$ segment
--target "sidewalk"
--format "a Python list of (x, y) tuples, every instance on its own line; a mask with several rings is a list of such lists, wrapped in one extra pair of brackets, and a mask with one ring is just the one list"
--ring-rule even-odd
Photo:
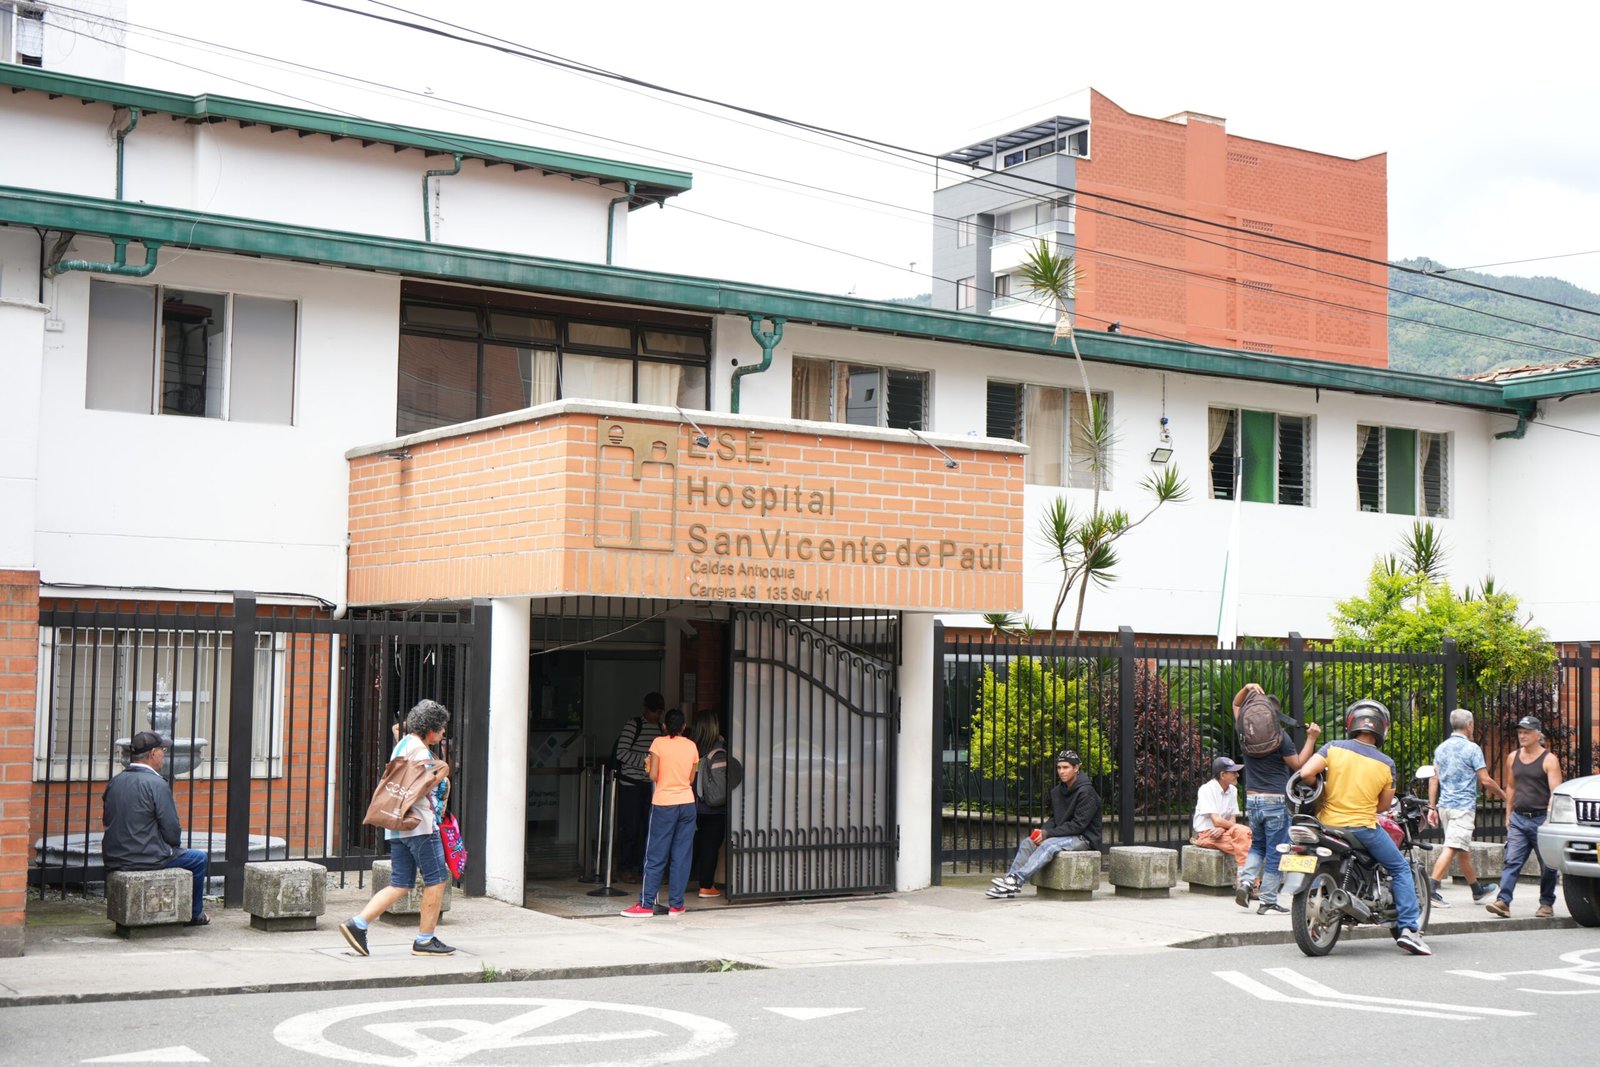
[[(1106, 886), (1088, 903), (1041, 901), (1028, 891), (1014, 901), (987, 900), (985, 877), (952, 879), (945, 886), (885, 896), (767, 905), (729, 905), (689, 898), (689, 914), (678, 918), (626, 919), (617, 914), (632, 898), (589, 899), (584, 886), (542, 887), (528, 899), (543, 911), (457, 895), (438, 933), (459, 952), (447, 959), (413, 958), (409, 950), (415, 924), (386, 920), (373, 926), (370, 958), (354, 956), (335, 927), (367, 900), (367, 890), (329, 888), (327, 910), (315, 932), (269, 933), (252, 930), (245, 913), (213, 906), (211, 926), (132, 942), (115, 937), (100, 900), (31, 903), (25, 956), (0, 960), (0, 1006), (228, 993), (545, 979), (746, 968), (786, 968), (865, 963), (986, 962), (1051, 959), (1293, 941), (1288, 918), (1239, 909), (1229, 897), (1193, 895), (1180, 887), (1167, 900), (1120, 899)], [(1436, 911), (1429, 935), (1575, 925), (1558, 902), (1556, 920), (1532, 920), (1534, 893), (1516, 902), (1517, 918), (1503, 921), (1489, 916), (1458, 888), (1451, 910)], [(1381, 930), (1361, 929), (1356, 935), (1389, 936)]]

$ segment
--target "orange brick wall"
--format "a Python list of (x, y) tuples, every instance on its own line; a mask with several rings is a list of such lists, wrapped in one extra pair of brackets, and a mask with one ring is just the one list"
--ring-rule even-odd
[(0, 957), (23, 954), (27, 868), (30, 856), (29, 783), (34, 739), (34, 710), (37, 670), (39, 581), (37, 571), (0, 570)]
[[(356, 605), (481, 596), (577, 594), (766, 602), (794, 601), (909, 610), (973, 611), (1014, 610), (1020, 605), (1023, 558), (1021, 454), (973, 448), (954, 449), (960, 468), (950, 471), (939, 454), (919, 443), (736, 426), (706, 427), (719, 441), (708, 450), (694, 448), (688, 427), (573, 412), (409, 445), (409, 459), (367, 455), (350, 461), (349, 598)], [(798, 489), (801, 505), (760, 508), (764, 491), (789, 498)], [(633, 464), (650, 442), (672, 465)], [(722, 537), (743, 555), (718, 555)], [(726, 490), (727, 507), (714, 497)], [(691, 487), (710, 487), (704, 498)]]
[[(1078, 246), (1143, 261), (1128, 262), (1088, 252), (1080, 256), (1077, 310), (1089, 322), (1120, 319), (1129, 332), (1170, 336), (1196, 343), (1374, 366), (1387, 366), (1386, 269), (1273, 241), (1282, 237), (1383, 261), (1387, 255), (1386, 156), (1351, 160), (1229, 135), (1221, 125), (1193, 119), (1184, 124), (1130, 114), (1096, 91), (1091, 98), (1092, 158), (1079, 161), (1076, 181), (1080, 194), (1077, 227)], [(1207, 227), (1142, 208), (1139, 204), (1261, 233), (1262, 239)], [(1214, 243), (1193, 240), (1174, 231), (1191, 231)], [(1133, 206), (1100, 199), (1094, 193), (1133, 202)], [(1241, 250), (1263, 252), (1277, 262)]]

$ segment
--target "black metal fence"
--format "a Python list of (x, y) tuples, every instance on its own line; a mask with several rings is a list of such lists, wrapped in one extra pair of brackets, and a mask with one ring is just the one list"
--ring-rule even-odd
[[(935, 818), (941, 838), (937, 871), (957, 873), (1004, 869), (1023, 834), (1046, 814), (1056, 751), (1072, 747), (1083, 757), (1083, 772), (1103, 799), (1105, 848), (1123, 843), (1175, 847), (1188, 839), (1194, 798), (1216, 755), (1241, 756), (1232, 715), (1232, 696), (1249, 681), (1277, 696), (1299, 743), (1309, 721), (1320, 725), (1324, 741), (1343, 737), (1343, 710), (1356, 699), (1375, 696), (1390, 708), (1395, 720), (1385, 747), (1404, 783), (1448, 734), (1447, 712), (1462, 705), (1475, 713), (1476, 738), (1497, 781), (1516, 742), (1514, 724), (1522, 715), (1538, 716), (1567, 776), (1594, 773), (1596, 661), (1588, 644), (1558, 651), (1554, 666), (1542, 677), (1484, 690), (1450, 641), (1438, 653), (1344, 652), (1291, 635), (1283, 642), (1237, 649), (1146, 643), (1124, 628), (1114, 641), (1075, 644), (1026, 643), (998, 634), (947, 635), (939, 628), (936, 680), (940, 763)], [(1485, 797), (1479, 808), (1479, 838), (1504, 839), (1504, 806)]]
[[(452, 806), (480, 855), (486, 803), (480, 784), (487, 755), (487, 606), (478, 604), (462, 611), (362, 612), (337, 620), (300, 608), (259, 605), (252, 594), (237, 594), (230, 603), (174, 604), (129, 609), (98, 603), (41, 610), (41, 711), (35, 745), (30, 883), (42, 892), (76, 893), (105, 879), (100, 846), (104, 786), (125, 764), (130, 737), (151, 729), (168, 740), (164, 774), (172, 784), (186, 846), (210, 853), (212, 876), (223, 878), (228, 907), (242, 902), (244, 865), (253, 859), (310, 859), (361, 880), (372, 859), (386, 854), (381, 832), (361, 825), (367, 802), (394, 742), (393, 727), (420, 698), (436, 699), (453, 711), (443, 755), (454, 765)], [(463, 888), (481, 893), (481, 865)]]

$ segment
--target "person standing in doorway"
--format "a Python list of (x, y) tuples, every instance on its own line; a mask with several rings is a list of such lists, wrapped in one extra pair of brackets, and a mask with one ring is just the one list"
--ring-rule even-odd
[(1459, 856), (1460, 869), (1472, 890), (1474, 903), (1482, 904), (1494, 898), (1499, 888), (1497, 883), (1479, 884), (1471, 853), (1479, 786), (1497, 798), (1504, 799), (1505, 793), (1489, 774), (1482, 750), (1473, 740), (1474, 720), (1471, 711), (1458, 707), (1448, 716), (1452, 734), (1437, 746), (1433, 758), (1436, 773), (1428, 782), (1430, 809), (1427, 817), (1430, 826), (1443, 824), (1444, 844), (1430, 876), (1430, 899), (1434, 908), (1449, 908), (1440, 891), (1441, 882), (1447, 876), (1452, 859)]
[(361, 956), (369, 956), (368, 927), (385, 911), (407, 897), (420, 874), (424, 884), (419, 919), (419, 928), (410, 953), (416, 956), (439, 957), (452, 955), (456, 950), (442, 942), (435, 933), (449, 877), (437, 826), (448, 785), (448, 764), (434, 759), (433, 751), (443, 739), (450, 713), (442, 704), (424, 698), (407, 715), (404, 734), (395, 745), (389, 759), (405, 759), (422, 762), (433, 771), (433, 785), (424, 791), (410, 810), (420, 820), (410, 831), (385, 830), (391, 857), (391, 885), (376, 892), (361, 913), (341, 923), (339, 929), (350, 946)]
[[(692, 875), (698, 886), (698, 896), (703, 899), (721, 898), (722, 892), (715, 882), (719, 854), (725, 838), (727, 805), (710, 805), (696, 788), (696, 823), (693, 850)], [(726, 742), (721, 732), (719, 717), (714, 710), (703, 708), (695, 712), (688, 726), (688, 737), (695, 745), (701, 759), (721, 750), (726, 753)]]
[(614, 747), (614, 759), (617, 770), (616, 789), (616, 828), (618, 847), (614, 858), (618, 871), (618, 881), (635, 882), (640, 881), (644, 858), (646, 835), (652, 803), (652, 783), (645, 764), (653, 742), (660, 737), (664, 700), (659, 691), (645, 694), (641, 715), (634, 717), (623, 728)]
[[(654, 785), (640, 901), (620, 914), (630, 917), (646, 917), (660, 914), (675, 918), (687, 911), (684, 898), (690, 871), (696, 816), (693, 784), (700, 756), (692, 741), (681, 735), (686, 721), (681, 710), (673, 709), (664, 715), (665, 733), (651, 744), (647, 769)], [(658, 893), (664, 880), (668, 886), (668, 907), (658, 907)]]
[[(1536, 848), (1538, 827), (1544, 823), (1548, 814), (1551, 792), (1564, 781), (1559, 759), (1545, 747), (1541, 721), (1532, 716), (1525, 716), (1517, 722), (1518, 749), (1506, 756), (1504, 783), (1507, 835), (1504, 863), (1497, 898), (1486, 906), (1486, 910), (1499, 917), (1510, 918), (1510, 906), (1519, 875), (1529, 856)], [(1535, 918), (1552, 918), (1558, 874), (1552, 867), (1541, 866), (1539, 904)]]
[[(1314, 752), (1320, 728), (1316, 723), (1306, 723), (1306, 741), (1297, 749), (1286, 731), (1281, 730), (1278, 748), (1265, 755), (1253, 756), (1247, 750), (1244, 757), (1245, 812), (1251, 834), (1250, 850), (1235, 893), (1236, 904), (1247, 909), (1255, 880), (1260, 877), (1259, 914), (1287, 914), (1288, 910), (1276, 902), (1281, 880), (1278, 845), (1287, 844), (1290, 818), (1285, 790), (1290, 773), (1299, 770)], [(1236, 722), (1245, 702), (1252, 693), (1262, 693), (1261, 686), (1248, 682), (1234, 697), (1233, 710)]]

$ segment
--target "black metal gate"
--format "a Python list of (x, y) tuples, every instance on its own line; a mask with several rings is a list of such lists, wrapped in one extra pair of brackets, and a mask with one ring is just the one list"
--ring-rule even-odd
[(730, 900), (828, 896), (893, 890), (896, 841), (894, 766), (899, 717), (896, 676), (899, 659), (899, 615), (842, 611), (762, 609), (734, 609), (731, 622), (729, 749), (744, 765), (745, 779), (729, 800), (727, 883)]

